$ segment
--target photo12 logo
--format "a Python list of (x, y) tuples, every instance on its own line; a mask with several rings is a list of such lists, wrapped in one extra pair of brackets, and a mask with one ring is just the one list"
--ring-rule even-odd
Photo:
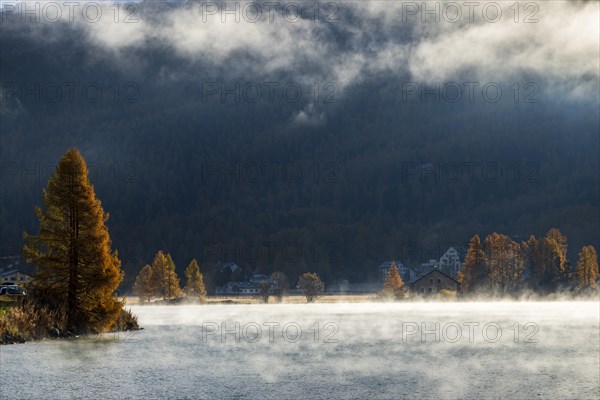
[(337, 264), (341, 262), (340, 255), (340, 248), (338, 243), (328, 241), (322, 242), (315, 241), (307, 243), (299, 243), (291, 241), (267, 241), (247, 242), (236, 241), (227, 243), (207, 242), (201, 242), (202, 259), (208, 262), (242, 262), (253, 264), (260, 262), (267, 262), (272, 263), (278, 261), (286, 265), (302, 263), (304, 261), (319, 263)]
[(144, 4), (144, 0), (118, 1), (114, 0), (110, 1), (30, 1), (0, 0), (0, 21), (5, 22), (10, 20), (14, 21), (42, 23), (72, 23), (76, 21), (91, 24), (103, 22), (118, 23), (139, 23), (141, 8)]
[(311, 340), (316, 343), (334, 344), (340, 342), (336, 337), (340, 329), (339, 325), (335, 322), (315, 322), (309, 325), (305, 324), (303, 326), (296, 322), (264, 322), (260, 324), (256, 322), (249, 322), (242, 324), (239, 322), (203, 322), (201, 326), (202, 330), (201, 337), (201, 342), (206, 343), (212, 341), (223, 343), (231, 342), (238, 343), (242, 342), (251, 343), (255, 343), (263, 341), (270, 343), (274, 343), (278, 341), (290, 343), (296, 343), (302, 340)]
[(97, 82), (66, 81), (62, 82), (55, 81), (49, 82), (17, 82), (7, 81), (1, 83), (0, 90), (0, 102), (5, 102), (11, 99), (17, 99), (21, 105), (32, 104), (40, 104), (44, 103), (48, 104), (57, 103), (65, 104), (86, 103), (110, 102), (122, 104), (135, 103), (139, 102), (139, 85), (135, 82), (114, 82), (109, 84)]
[(161, 6), (177, 6), (186, 7), (188, 11), (193, 12), (198, 16), (198, 23), (291, 23), (295, 24), (301, 21), (319, 23), (337, 23), (341, 5), (335, 2), (327, 1), (221, 1), (193, 1), (153, 0), (149, 1), (139, 0), (124, 1), (110, 0), (84, 1), (30, 1), (0, 0), (0, 11), (3, 21), (11, 17), (23, 21), (54, 23), (61, 23), (79, 21), (91, 24), (103, 22), (120, 23), (139, 23), (145, 12), (152, 9), (159, 10)]
[(498, 161), (466, 161), (462, 162), (446, 162), (442, 163), (426, 162), (402, 162), (401, 167), (401, 184), (408, 184), (413, 183), (422, 184), (459, 183), (459, 182), (472, 184), (481, 182), (491, 184), (497, 183), (501, 181), (529, 184), (536, 184), (540, 182), (540, 167), (539, 163), (529, 161), (527, 162), (518, 162), (511, 164), (504, 164)]
[(539, 86), (534, 82), (513, 82), (509, 84), (503, 84), (495, 82), (483, 82), (469, 81), (467, 82), (403, 82), (401, 92), (403, 103), (415, 102), (428, 103), (453, 103), (466, 102), (471, 104), (476, 103), (498, 103), (504, 96), (509, 95), (511, 100), (515, 103), (539, 103)]
[(201, 98), (203, 103), (210, 102), (231, 103), (235, 104), (244, 103), (273, 103), (277, 102), (294, 103), (305, 101), (309, 101), (318, 104), (338, 103), (340, 90), (337, 82), (330, 81), (322, 82), (316, 81), (312, 82), (308, 85), (292, 81), (279, 82), (279, 81), (246, 82), (238, 81), (231, 82), (215, 81), (206, 81), (201, 83)]
[(318, 184), (334, 184), (339, 182), (340, 165), (335, 162), (311, 162), (307, 163), (267, 161), (253, 161), (242, 163), (231, 163), (206, 161), (201, 164), (201, 176), (203, 185), (212, 186), (248, 184), (295, 184), (304, 182)]
[(207, 1), (198, 1), (202, 18), (202, 23), (218, 22), (225, 23), (231, 22), (240, 23), (272, 23), (276, 22), (297, 23), (301, 21), (307, 21), (319, 23), (333, 23), (338, 22), (338, 15), (341, 8), (339, 3), (328, 1), (323, 2), (317, 1), (241, 1), (223, 1), (219, 2)]
[(514, 343), (534, 344), (539, 342), (536, 336), (540, 329), (538, 324), (533, 322), (527, 322), (523, 324), (516, 322), (503, 328), (498, 322), (465, 322), (461, 323), (455, 322), (442, 323), (438, 322), (429, 323), (423, 322), (402, 322), (401, 327), (401, 334), (402, 342), (406, 343), (418, 341), (422, 343), (456, 343), (460, 342), (477, 343), (498, 343), (502, 338), (504, 332), (509, 331), (512, 333), (510, 337)]
[[(54, 162), (41, 163), (37, 162), (13, 161), (0, 161), (0, 182), (5, 184), (8, 183), (19, 183), (23, 184), (31, 182), (43, 182), (48, 181), (56, 171), (58, 164)], [(136, 162), (128, 161), (124, 161), (111, 164), (106, 164), (100, 165), (93, 162), (87, 163), (89, 178), (93, 183), (106, 182), (133, 184), (138, 182), (138, 166)]]
[(413, 22), (430, 23), (440, 23), (442, 22), (454, 24), (459, 23), (471, 23), (481, 21), (488, 23), (497, 23), (504, 19), (509, 19), (516, 23), (539, 23), (538, 15), (540, 10), (540, 4), (536, 2), (498, 2), (484, 1), (486, 2), (472, 1), (459, 2), (451, 1), (427, 1), (417, 2), (407, 1), (401, 2), (402, 22), (407, 23)]

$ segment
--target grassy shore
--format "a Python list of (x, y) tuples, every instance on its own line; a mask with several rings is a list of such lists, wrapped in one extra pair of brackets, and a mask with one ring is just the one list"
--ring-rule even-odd
[[(410, 302), (449, 302), (461, 302), (484, 301), (492, 302), (503, 301), (565, 301), (569, 300), (582, 301), (600, 301), (600, 292), (596, 291), (582, 292), (564, 292), (542, 295), (529, 292), (519, 294), (499, 296), (463, 296), (453, 291), (442, 291), (439, 293), (423, 297), (418, 295), (414, 295), (398, 300), (382, 297), (377, 293), (355, 294), (341, 294), (323, 295), (317, 298), (315, 303), (325, 304), (340, 303), (387, 302), (391, 301)], [(145, 301), (141, 302), (137, 296), (127, 296), (123, 298), (128, 305), (162, 305), (195, 304), (263, 304), (263, 300), (258, 297), (248, 296), (207, 296), (203, 302), (196, 300), (183, 298), (170, 301), (165, 301), (161, 299), (154, 299), (149, 303)], [(306, 296), (293, 294), (284, 296), (282, 304), (307, 304)], [(269, 297), (269, 304), (279, 304), (275, 297)]]
[[(344, 295), (323, 295), (316, 300), (316, 303), (323, 303), (327, 304), (334, 303), (355, 303), (377, 301), (378, 299), (377, 294), (346, 294)], [(261, 304), (264, 302), (257, 297), (247, 296), (207, 296), (203, 304)], [(290, 295), (283, 298), (282, 304), (307, 304), (306, 297), (302, 295)], [(154, 300), (150, 303), (146, 302), (140, 302), (139, 298), (135, 296), (126, 296), (126, 302), (130, 305), (152, 304), (156, 305), (167, 304), (163, 301), (158, 299)], [(269, 300), (269, 304), (275, 304), (280, 303), (272, 296)], [(183, 300), (175, 304), (179, 304), (196, 303), (193, 301), (189, 301)]]
[[(0, 345), (7, 344), (23, 343), (27, 341), (34, 340), (52, 339), (73, 337), (75, 334), (67, 329), (67, 319), (65, 313), (57, 310), (53, 310), (45, 306), (35, 306), (31, 303), (20, 299), (0, 296)], [(112, 327), (110, 331), (122, 331), (135, 330), (139, 329), (137, 317), (128, 310), (124, 308)]]
[(28, 303), (21, 304), (21, 301), (1, 299), (0, 306), (0, 344), (7, 344), (22, 343), (29, 340), (36, 340), (48, 337), (59, 337), (64, 330), (64, 316), (52, 311), (45, 307), (37, 308)]

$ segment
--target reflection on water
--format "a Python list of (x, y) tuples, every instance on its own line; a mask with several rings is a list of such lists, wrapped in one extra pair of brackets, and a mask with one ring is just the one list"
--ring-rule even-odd
[(600, 396), (599, 368), (599, 304), (594, 302), (498, 302), (494, 303), (435, 303), (267, 305), (156, 306), (132, 307), (145, 330), (133, 334), (121, 333), (69, 340), (49, 341), (0, 347), (1, 396), (8, 399), (135, 398), (323, 398), (561, 398), (596, 399)]

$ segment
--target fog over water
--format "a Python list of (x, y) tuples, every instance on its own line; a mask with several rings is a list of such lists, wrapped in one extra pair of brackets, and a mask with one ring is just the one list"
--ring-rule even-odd
[(46, 341), (1, 347), (2, 398), (29, 399), (105, 398), (114, 399), (145, 398), (191, 399), (200, 398), (444, 398), (509, 398), (513, 399), (552, 398), (597, 399), (600, 395), (600, 334), (598, 302), (556, 302), (393, 303), (172, 306), (132, 306), (145, 330), (129, 336), (125, 333), (69, 340)]

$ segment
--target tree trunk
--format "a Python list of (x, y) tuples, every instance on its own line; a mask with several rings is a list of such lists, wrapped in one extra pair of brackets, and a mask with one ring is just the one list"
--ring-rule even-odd
[[(69, 206), (70, 218), (70, 252), (71, 254), (69, 266), (69, 277), (67, 297), (67, 303), (68, 321), (70, 328), (77, 329), (77, 310), (78, 306), (77, 301), (77, 289), (78, 247), (78, 217), (77, 208), (72, 199)], [(71, 196), (74, 196), (73, 192), (73, 188), (71, 185)]]

